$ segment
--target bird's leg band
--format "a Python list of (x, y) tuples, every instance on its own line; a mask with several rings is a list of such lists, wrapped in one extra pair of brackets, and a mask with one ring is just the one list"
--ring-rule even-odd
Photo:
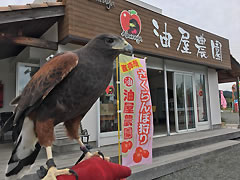
[(80, 138), (78, 139), (77, 140), (80, 146), (80, 150), (83, 151), (84, 155), (88, 153), (89, 151), (86, 146), (85, 146)]
[(56, 165), (53, 159), (53, 158), (49, 159), (48, 159), (46, 163), (46, 164), (49, 170), (51, 167), (56, 167)]
[(55, 165), (52, 154), (52, 150), (51, 146), (47, 146), (49, 147), (46, 147), (47, 159), (48, 159), (46, 163), (46, 164), (49, 170), (51, 167), (56, 167), (56, 163)]
[(82, 152), (83, 150), (84, 155), (88, 153), (90, 151), (85, 147), (87, 146), (81, 146), (80, 148)]

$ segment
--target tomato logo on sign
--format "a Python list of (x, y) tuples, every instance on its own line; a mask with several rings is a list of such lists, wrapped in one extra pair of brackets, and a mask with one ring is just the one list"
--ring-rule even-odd
[(135, 10), (123, 10), (120, 15), (120, 23), (123, 31), (122, 31), (121, 35), (127, 39), (135, 40), (138, 45), (141, 42), (143, 42), (141, 35), (140, 37), (141, 29), (141, 22), (140, 18)]

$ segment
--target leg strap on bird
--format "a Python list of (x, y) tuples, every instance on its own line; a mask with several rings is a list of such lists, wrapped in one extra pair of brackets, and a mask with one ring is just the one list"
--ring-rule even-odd
[[(37, 174), (40, 179), (42, 179), (46, 176), (48, 171), (44, 166), (40, 166), (40, 168), (41, 169), (37, 170)], [(46, 164), (48, 169), (50, 169), (52, 167), (56, 167), (56, 165), (53, 159), (51, 158), (52, 159), (47, 160)]]
[(53, 159), (53, 158), (49, 159), (48, 159), (46, 163), (46, 164), (49, 170), (51, 167), (56, 167), (56, 165)]
[(72, 169), (71, 169), (68, 171), (74, 175), (76, 180), (78, 180), (78, 174)]
[(76, 165), (81, 161), (82, 161), (85, 156), (84, 152), (80, 157), (75, 164)]
[(82, 161), (85, 156), (88, 152), (90, 152), (88, 148), (85, 146), (84, 147), (80, 147), (80, 149), (83, 153), (80, 157), (75, 164), (75, 165), (79, 163), (81, 161)]
[(88, 153), (89, 151), (89, 149), (85, 146), (81, 147), (80, 146), (80, 150), (84, 152), (83, 153), (84, 155)]

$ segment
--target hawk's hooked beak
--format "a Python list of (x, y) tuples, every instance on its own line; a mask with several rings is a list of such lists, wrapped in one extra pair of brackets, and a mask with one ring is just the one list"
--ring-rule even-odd
[(126, 40), (125, 43), (126, 41), (125, 46), (123, 50), (123, 51), (128, 53), (133, 54), (133, 48), (131, 44), (129, 44)]
[(128, 43), (125, 39), (122, 39), (121, 43), (119, 43), (115, 44), (112, 48), (114, 49), (118, 49), (119, 50), (123, 53), (128, 53), (132, 54), (133, 53), (133, 49), (132, 45)]

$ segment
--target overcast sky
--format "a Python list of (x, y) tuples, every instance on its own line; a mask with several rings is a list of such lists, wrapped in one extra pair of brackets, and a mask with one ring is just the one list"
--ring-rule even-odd
[[(239, 22), (240, 14), (240, 1), (238, 0), (185, 0), (142, 0), (142, 1), (158, 7), (163, 10), (163, 14), (170, 17), (199, 28), (210, 32), (223, 37), (229, 39), (230, 49), (231, 54), (240, 62), (240, 20)], [(33, 2), (33, 0), (0, 0), (0, 6), (5, 6), (9, 4), (25, 4)], [(227, 89), (231, 90), (231, 85), (220, 85), (220, 89)]]

